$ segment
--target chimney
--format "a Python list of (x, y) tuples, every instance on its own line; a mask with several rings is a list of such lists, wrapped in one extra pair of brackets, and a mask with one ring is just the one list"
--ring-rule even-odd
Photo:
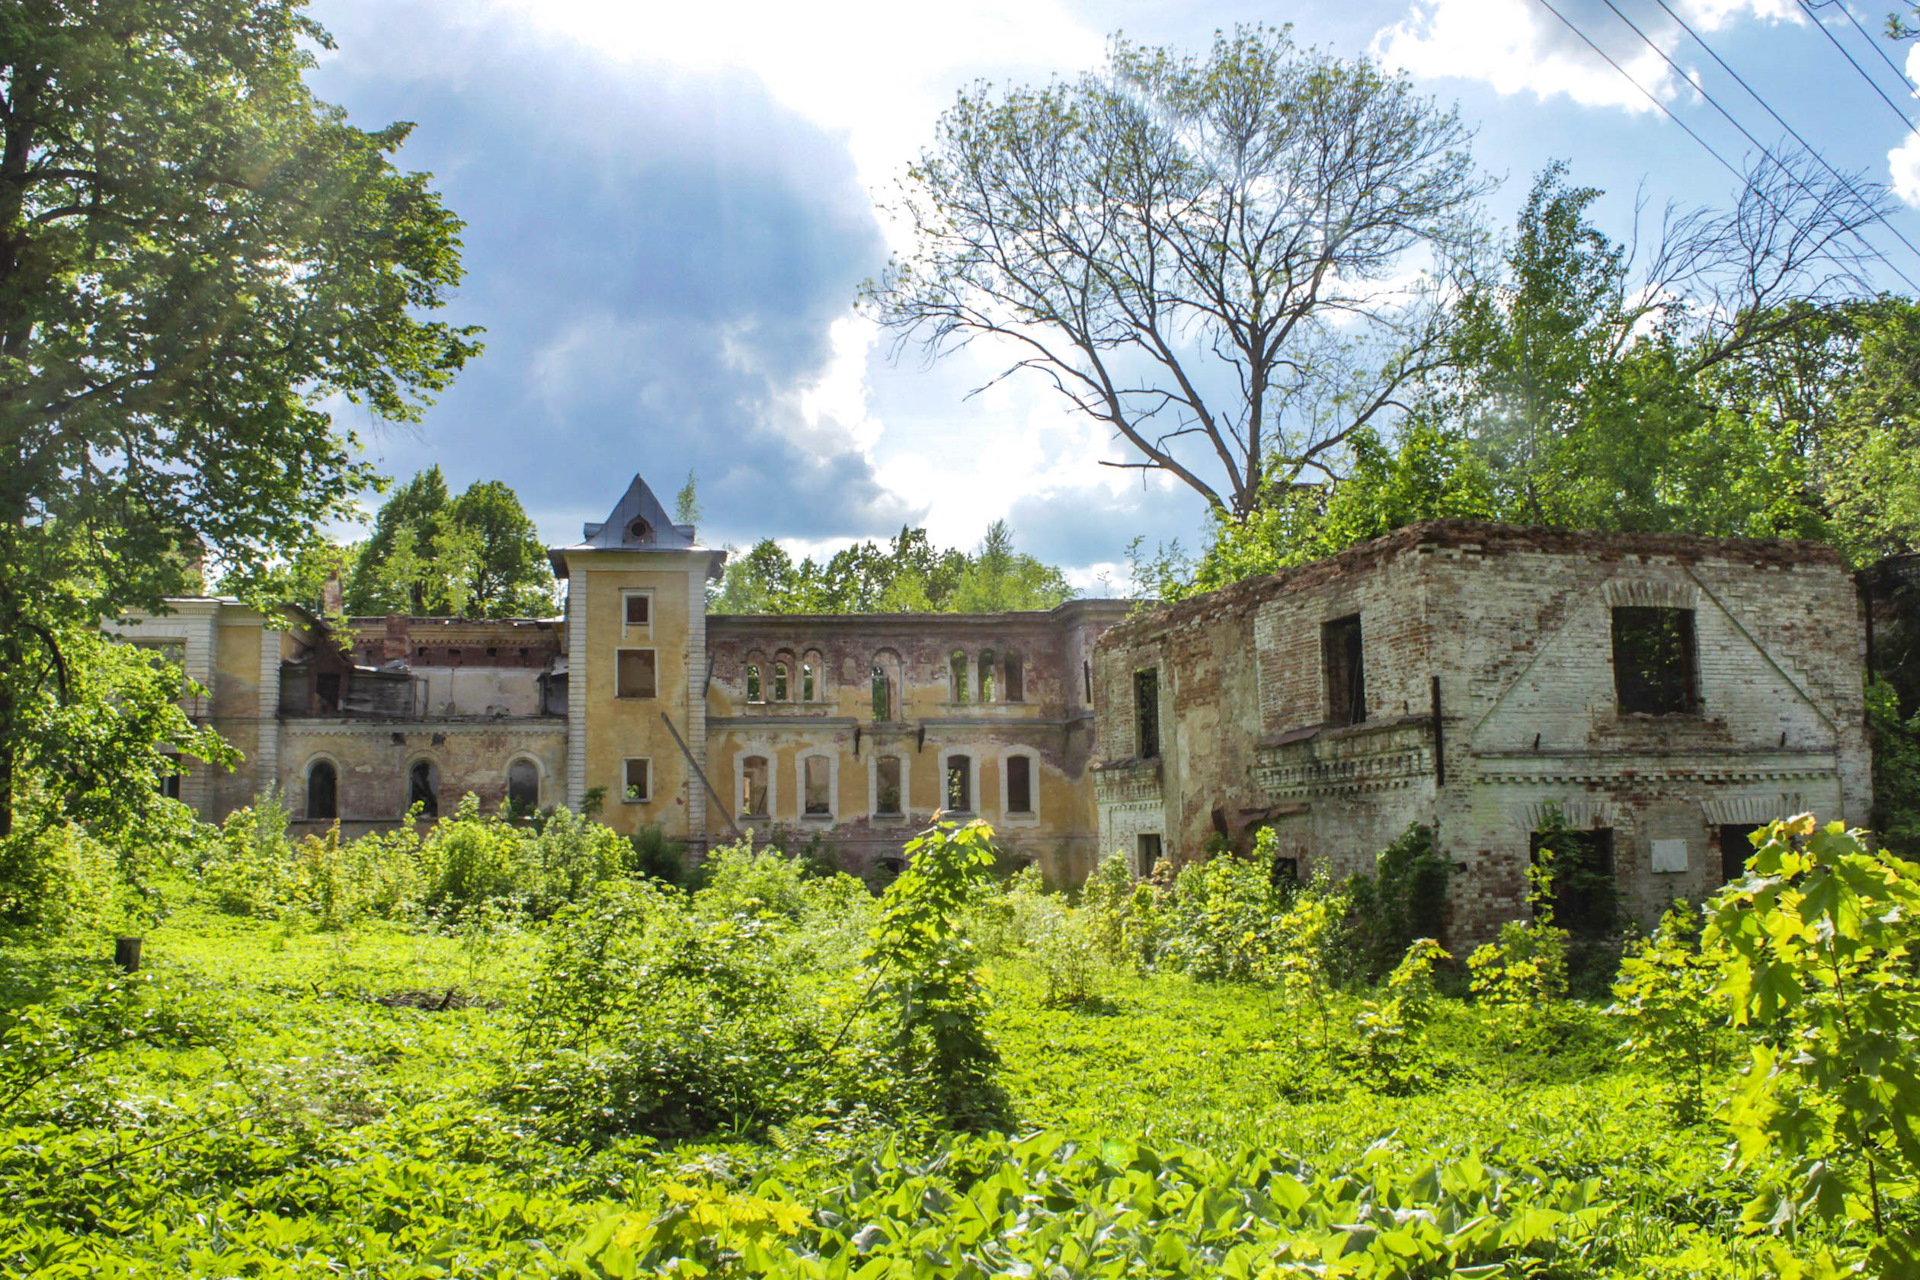
[(329, 575), (323, 585), (321, 594), (323, 615), (329, 618), (340, 617), (344, 612), (343, 598), (344, 596), (339, 564), (337, 560), (330, 568)]
[(391, 613), (387, 615), (382, 654), (383, 661), (405, 660), (410, 654), (410, 619), (407, 614)]

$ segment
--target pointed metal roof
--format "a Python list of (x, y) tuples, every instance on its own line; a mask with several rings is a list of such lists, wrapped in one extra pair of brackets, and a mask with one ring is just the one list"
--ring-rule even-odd
[[(622, 497), (604, 521), (586, 523), (583, 527), (583, 541), (572, 546), (550, 549), (549, 556), (557, 574), (565, 578), (564, 552), (596, 550), (698, 550), (695, 525), (674, 523), (662, 504), (641, 476), (636, 473)], [(717, 557), (708, 575), (717, 577), (725, 552), (715, 552)]]

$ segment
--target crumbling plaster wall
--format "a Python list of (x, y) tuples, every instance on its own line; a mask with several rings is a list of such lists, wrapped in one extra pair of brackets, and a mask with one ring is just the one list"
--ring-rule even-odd
[[(847, 871), (872, 877), (945, 805), (947, 757), (963, 753), (969, 760), (974, 815), (993, 823), (999, 843), (1015, 859), (1033, 859), (1057, 883), (1076, 883), (1092, 868), (1094, 808), (1086, 770), (1092, 728), (1084, 666), (1094, 639), (1125, 607), (1091, 600), (1048, 612), (987, 615), (715, 616), (708, 619), (707, 641), (713, 676), (707, 687), (707, 775), (740, 825), (777, 828), (790, 845), (818, 836), (832, 847)], [(743, 760), (753, 755), (770, 761), (770, 813), (764, 818), (740, 817)], [(802, 760), (817, 753), (831, 761), (832, 813), (824, 817), (804, 814)], [(876, 813), (876, 759), (885, 754), (901, 759), (905, 794), (899, 817)], [(1007, 761), (1017, 755), (1030, 760), (1033, 810), (1011, 813), (1006, 806)], [(889, 719), (874, 719), (872, 671), (876, 664), (889, 674)], [(953, 697), (951, 662), (956, 650), (968, 656), (969, 693), (964, 701)], [(1021, 659), (1023, 698), (1007, 700), (1004, 661), (1010, 651)], [(995, 700), (979, 701), (979, 661), (988, 650), (994, 655)], [(799, 666), (809, 660), (819, 665), (814, 701), (805, 701)], [(774, 700), (773, 665), (789, 663), (788, 699)], [(761, 701), (748, 701), (747, 665), (760, 667)], [(707, 825), (710, 839), (728, 839), (725, 819), (715, 812)]]
[(311, 763), (322, 758), (334, 763), (337, 773), (337, 810), (343, 835), (355, 836), (403, 821), (409, 805), (409, 772), (417, 761), (430, 761), (439, 776), (439, 813), (451, 815), (468, 792), (476, 795), (484, 812), (496, 811), (506, 798), (508, 769), (515, 759), (530, 759), (539, 769), (541, 806), (564, 802), (566, 743), (565, 723), (560, 717), (490, 722), (360, 721), (347, 719), (304, 719), (284, 721), (280, 783), (296, 832), (324, 831), (332, 822), (306, 820), (306, 781)]

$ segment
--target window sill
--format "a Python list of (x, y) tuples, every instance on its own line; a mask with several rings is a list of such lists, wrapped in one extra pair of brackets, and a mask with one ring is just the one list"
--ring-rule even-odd
[(651, 701), (658, 700), (658, 694), (652, 694), (642, 695), (634, 694), (615, 694), (615, 701)]
[(889, 825), (904, 825), (907, 820), (907, 815), (899, 812), (881, 813), (869, 814), (869, 821), (876, 824)]
[(836, 819), (835, 815), (830, 813), (806, 813), (801, 815), (801, 822), (806, 823), (821, 824), (825, 825), (834, 823)]

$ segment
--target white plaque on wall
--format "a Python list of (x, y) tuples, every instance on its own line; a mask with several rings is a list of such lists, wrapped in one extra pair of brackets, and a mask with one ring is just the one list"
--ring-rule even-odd
[(1651, 859), (1652, 870), (1656, 873), (1679, 873), (1687, 871), (1687, 841), (1683, 839), (1657, 839), (1652, 842)]

